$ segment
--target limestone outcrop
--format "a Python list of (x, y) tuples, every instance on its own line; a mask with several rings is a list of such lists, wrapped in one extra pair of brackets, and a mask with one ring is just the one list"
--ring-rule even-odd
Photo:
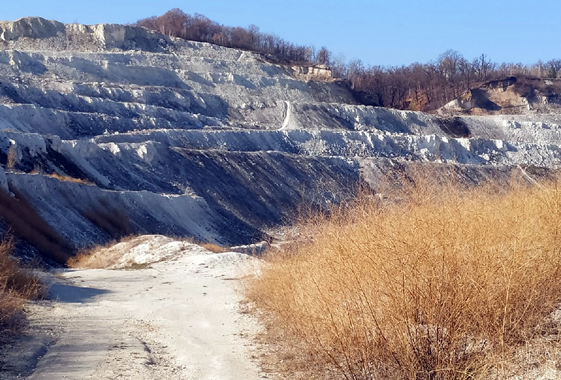
[(561, 114), (561, 79), (553, 79), (523, 78), (511, 77), (503, 80), (496, 80), (485, 83), (478, 88), (473, 89), (447, 104), (439, 110), (439, 114), (501, 115), (518, 114), (553, 113)]

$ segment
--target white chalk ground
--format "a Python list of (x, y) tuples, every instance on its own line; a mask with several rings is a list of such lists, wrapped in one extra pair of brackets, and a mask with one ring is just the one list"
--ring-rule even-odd
[[(32, 306), (31, 324), (51, 331), (55, 335), (54, 342), (40, 359), (34, 372), (26, 378), (36, 380), (73, 379), (217, 379), (248, 380), (264, 378), (252, 357), (257, 353), (250, 338), (260, 329), (258, 323), (242, 311), (239, 279), (257, 269), (254, 259), (244, 254), (234, 253), (213, 254), (193, 244), (174, 242), (164, 237), (153, 237), (152, 242), (160, 247), (161, 261), (142, 268), (131, 259), (132, 269), (65, 270), (59, 273), (51, 287), (50, 295), (58, 300)], [(140, 237), (142, 244), (147, 247), (147, 237)], [(159, 261), (158, 255), (153, 255), (152, 261)], [(145, 266), (147, 254), (141, 257)], [(126, 267), (126, 262), (118, 265)]]
[[(261, 373), (256, 359), (268, 353), (252, 340), (261, 327), (252, 316), (244, 312), (243, 299), (240, 293), (240, 279), (260, 271), (257, 260), (247, 255), (233, 252), (214, 254), (197, 245), (160, 236), (140, 236), (97, 252), (112, 263), (109, 269), (64, 270), (52, 275), (45, 275), (47, 281), (52, 281), (50, 289), (51, 300), (35, 303), (28, 307), (30, 325), (25, 334), (16, 341), (0, 347), (0, 380), (24, 379), (33, 380), (80, 380), (84, 379), (155, 380), (251, 380), (280, 377), (271, 373)], [(508, 377), (509, 380), (531, 379), (544, 380), (561, 379), (558, 354), (546, 346), (539, 351), (531, 345), (520, 350), (519, 363), (526, 364), (522, 375)]]

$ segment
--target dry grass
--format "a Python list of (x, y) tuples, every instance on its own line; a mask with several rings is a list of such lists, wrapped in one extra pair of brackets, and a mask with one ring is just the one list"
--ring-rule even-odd
[(79, 178), (77, 178), (65, 175), (61, 175), (56, 173), (53, 173), (49, 174), (45, 174), (45, 176), (49, 177), (54, 178), (61, 182), (66, 182), (77, 183), (85, 185), (91, 186), (95, 185), (93, 183), (87, 180)]
[(44, 289), (38, 279), (19, 267), (16, 261), (9, 256), (14, 246), (11, 241), (2, 241), (0, 244), (0, 339), (4, 331), (9, 330), (13, 330), (18, 327), (18, 323), (21, 318), (21, 312), (26, 300), (32, 299), (37, 297), (43, 293)]
[(382, 202), (378, 197), (364, 196), (353, 207), (336, 210), (331, 215), (312, 218), (301, 228), (312, 240), (266, 258), (268, 262), (261, 276), (249, 284), (248, 295), (268, 315), (269, 325), (282, 329), (286, 345), (296, 342), (304, 348), (293, 361), (301, 361), (313, 373), (307, 377), (328, 378), (330, 373), (336, 378), (353, 379), (474, 379), (494, 375), (502, 379), (516, 367), (512, 363), (520, 348), (537, 341), (540, 336), (558, 333), (548, 318), (561, 301), (561, 184), (550, 183), (534, 187), (516, 186), (508, 191), (497, 185), (489, 185), (470, 190), (460, 190), (454, 185), (434, 187), (418, 181), (403, 190), (397, 202)]
[(229, 248), (215, 243), (205, 243), (198, 239), (190, 236), (186, 236), (172, 235), (171, 238), (176, 240), (198, 245), (209, 251), (213, 253), (219, 253), (228, 252)]
[(222, 246), (218, 244), (214, 243), (205, 243), (198, 239), (193, 237), (173, 235), (174, 236), (169, 236), (172, 238), (176, 240), (198, 245), (213, 253), (223, 253), (228, 251), (229, 247)]
[[(98, 245), (83, 249), (75, 256), (68, 259), (66, 265), (71, 268), (78, 268), (99, 269), (112, 267), (120, 261), (127, 252), (140, 245), (148, 242), (152, 239), (151, 235), (142, 236), (140, 235), (129, 235), (118, 240), (114, 240), (102, 245)], [(195, 243), (195, 239), (191, 238), (177, 237), (173, 237), (174, 240), (198, 245), (214, 253), (220, 253), (228, 251), (224, 247), (210, 243)], [(125, 269), (142, 269), (149, 264), (135, 264), (130, 265)]]
[(66, 182), (77, 183), (90, 186), (94, 186), (95, 184), (86, 179), (72, 177), (64, 174), (59, 174), (55, 172), (51, 173), (45, 173), (40, 166), (36, 165), (28, 174), (36, 174), (56, 179), (61, 182)]
[(105, 245), (86, 248), (79, 250), (77, 254), (67, 260), (66, 265), (69, 268), (76, 268), (99, 269), (107, 268), (115, 264), (124, 252), (116, 252), (113, 249), (114, 255), (102, 254), (110, 250), (118, 242), (112, 241)]
[(195, 243), (197, 244), (211, 252), (216, 253), (221, 253), (226, 252), (226, 249), (223, 247), (219, 245), (211, 243)]
[(138, 239), (140, 235), (130, 235), (118, 240), (120, 241), (113, 240), (103, 245), (98, 245), (80, 250), (76, 255), (68, 259), (66, 265), (70, 268), (77, 268), (100, 269), (107, 268), (117, 263), (127, 251), (144, 242), (142, 239)]

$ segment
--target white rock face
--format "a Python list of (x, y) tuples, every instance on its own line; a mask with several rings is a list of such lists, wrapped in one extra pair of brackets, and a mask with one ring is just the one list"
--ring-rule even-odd
[[(360, 180), (374, 185), (384, 176), (415, 163), (455, 165), (472, 180), (494, 175), (506, 175), (520, 164), (556, 169), (561, 163), (561, 132), (559, 115), (505, 116), (446, 118), (440, 116), (357, 105), (346, 85), (329, 80), (326, 70), (288, 67), (269, 63), (257, 54), (206, 44), (175, 39), (139, 28), (117, 25), (67, 25), (36, 18), (0, 23), (0, 112), (0, 161), (6, 172), (5, 181), (0, 171), (0, 186), (18, 188), (63, 235), (79, 246), (110, 239), (110, 232), (86, 217), (94, 210), (109, 214), (118, 210), (120, 217), (128, 219), (134, 232), (185, 235), (232, 245), (244, 245), (265, 239), (264, 229), (289, 221), (299, 206), (322, 207), (353, 196)], [(8, 168), (7, 156), (13, 144), (17, 145), (17, 165)], [(47, 177), (51, 173), (82, 179), (82, 184)], [(308, 81), (311, 76), (323, 76), (323, 82)]]
[(30, 38), (39, 39), (56, 37), (56, 36), (65, 32), (65, 25), (56, 21), (50, 21), (36, 17), (31, 18), (25, 18), (12, 22), (0, 22), (0, 40), (5, 41), (16, 41), (25, 38)]

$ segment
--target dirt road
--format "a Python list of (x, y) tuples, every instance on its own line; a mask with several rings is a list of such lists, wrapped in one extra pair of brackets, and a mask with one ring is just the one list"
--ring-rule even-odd
[(256, 322), (242, 310), (240, 305), (241, 295), (235, 290), (239, 285), (239, 277), (254, 270), (254, 261), (247, 256), (237, 253), (210, 254), (207, 250), (194, 250), (141, 269), (117, 270), (67, 270), (59, 273), (50, 289), (51, 298), (57, 299), (32, 307), (31, 325), (52, 331), (53, 338), (48, 350), (37, 351), (41, 356), (34, 371), (26, 378), (34, 380), (73, 379), (198, 379), (250, 380), (263, 378), (252, 356), (256, 354), (250, 338), (259, 328)]

